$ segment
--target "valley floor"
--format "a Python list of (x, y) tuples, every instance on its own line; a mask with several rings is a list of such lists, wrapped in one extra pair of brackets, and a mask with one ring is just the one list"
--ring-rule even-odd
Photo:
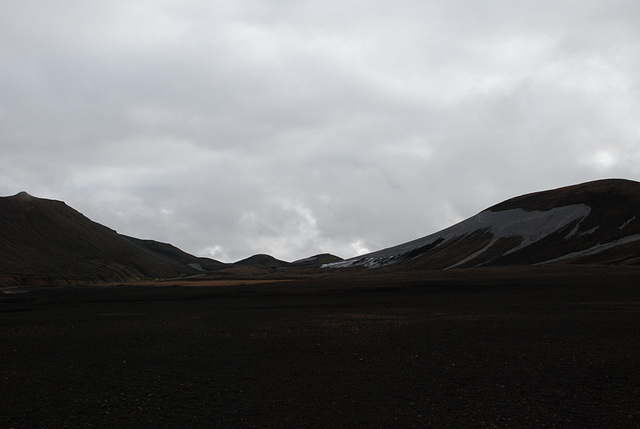
[(26, 293), (0, 295), (0, 428), (49, 427), (366, 427), (640, 427), (640, 272), (634, 267), (571, 268), (564, 269), (482, 270), (453, 272), (372, 275), (368, 272), (256, 284), (186, 287), (175, 282), (156, 286), (116, 286), (34, 289)]

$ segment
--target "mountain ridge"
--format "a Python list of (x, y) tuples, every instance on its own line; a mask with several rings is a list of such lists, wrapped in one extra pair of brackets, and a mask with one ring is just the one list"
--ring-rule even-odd
[(398, 270), (436, 270), (492, 266), (529, 265), (557, 263), (574, 264), (625, 264), (640, 265), (640, 183), (623, 179), (605, 179), (513, 197), (494, 205), (465, 220), (435, 233), (401, 244), (345, 260), (329, 254), (321, 254), (291, 262), (282, 261), (265, 254), (258, 254), (232, 264), (191, 255), (170, 244), (130, 237), (93, 221), (61, 201), (38, 198), (24, 192), (8, 197), (0, 197), (0, 284), (52, 284), (74, 282), (100, 282), (129, 281), (140, 278), (172, 278), (216, 272), (230, 267), (292, 270), (301, 269), (360, 267), (376, 268), (389, 267)]
[(571, 263), (617, 263), (640, 264), (640, 183), (623, 179), (604, 179), (591, 182), (527, 194), (509, 199), (494, 205), (463, 221), (442, 230), (418, 239), (332, 264), (326, 264), (322, 267), (340, 268), (360, 266), (374, 268), (398, 264), (398, 269), (443, 269), (488, 266), (525, 265), (560, 262)]
[[(26, 192), (21, 192), (13, 196), (0, 198), (0, 282), (59, 283), (82, 281), (128, 281), (138, 278), (164, 278), (194, 274), (201, 271), (188, 263), (200, 263), (202, 259), (187, 254), (172, 246), (150, 240), (139, 240), (119, 234), (114, 230), (93, 221), (61, 201), (34, 197)], [(163, 248), (164, 252), (157, 250)]]

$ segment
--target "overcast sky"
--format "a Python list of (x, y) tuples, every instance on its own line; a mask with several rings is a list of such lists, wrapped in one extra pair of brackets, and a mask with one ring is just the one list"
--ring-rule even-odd
[(62, 200), (87, 216), (124, 234), (169, 242), (190, 253), (231, 262), (262, 252), (289, 261), (325, 252), (347, 257), (391, 246), (438, 231), (503, 200), (520, 194), (609, 177), (640, 180), (640, 2), (636, 0), (555, 0), (551, 1), (477, 0), (338, 0), (240, 0), (58, 1), (0, 0), (0, 195), (11, 195), (24, 190), (35, 196)]

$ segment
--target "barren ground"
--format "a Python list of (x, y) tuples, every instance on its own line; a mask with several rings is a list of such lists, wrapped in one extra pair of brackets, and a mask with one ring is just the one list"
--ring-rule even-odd
[(0, 428), (61, 427), (395, 427), (640, 427), (640, 269), (620, 266), (469, 270), (408, 274), (334, 273), (323, 276), (271, 276), (269, 283), (207, 279), (132, 285), (111, 285), (65, 288), (36, 288), (24, 294), (0, 294)]

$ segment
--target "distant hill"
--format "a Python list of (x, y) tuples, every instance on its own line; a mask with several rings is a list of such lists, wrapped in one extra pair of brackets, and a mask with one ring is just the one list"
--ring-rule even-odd
[(33, 283), (56, 283), (70, 281), (121, 281), (139, 278), (165, 278), (193, 274), (220, 266), (218, 261), (191, 256), (170, 245), (149, 240), (141, 240), (121, 235), (115, 231), (92, 221), (63, 202), (33, 197), (24, 191), (14, 196), (0, 198), (0, 284)]
[(171, 261), (178, 262), (182, 264), (187, 265), (200, 271), (211, 271), (229, 267), (229, 264), (224, 263), (210, 258), (200, 257), (193, 256), (170, 244), (158, 242), (153, 240), (143, 240), (122, 235), (122, 237), (131, 242), (137, 246), (147, 250), (157, 256), (161, 256)]
[(316, 255), (306, 258), (295, 261), (291, 263), (292, 266), (301, 267), (319, 267), (324, 264), (327, 264), (336, 262), (343, 261), (343, 259), (337, 256), (327, 253)]
[(285, 261), (280, 260), (270, 255), (264, 254), (257, 254), (236, 262), (232, 265), (241, 266), (256, 266), (266, 268), (275, 268), (286, 267), (290, 265), (290, 263)]
[(441, 269), (486, 266), (524, 265), (558, 263), (585, 264), (640, 264), (640, 183), (621, 179), (607, 179), (519, 196), (493, 206), (468, 219), (441, 231), (410, 242), (324, 266), (334, 268), (360, 266), (372, 268), (387, 266), (393, 266), (399, 269)]

